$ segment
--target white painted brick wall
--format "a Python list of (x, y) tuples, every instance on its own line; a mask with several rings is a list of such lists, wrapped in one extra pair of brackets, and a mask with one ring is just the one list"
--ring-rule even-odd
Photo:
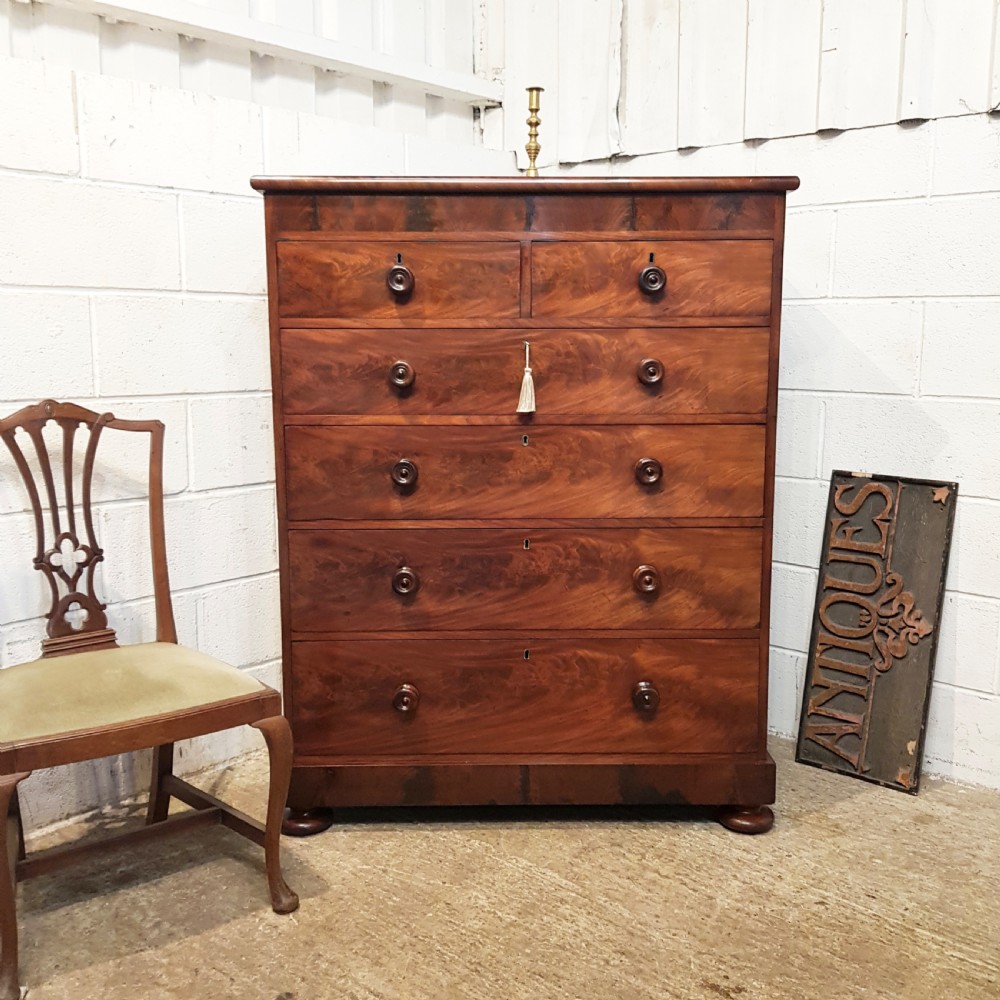
[(259, 332), (266, 327), (266, 303), (263, 297), (215, 295), (190, 296), (135, 296), (95, 295), (93, 327), (97, 386), (102, 395), (148, 395), (264, 390), (270, 387), (267, 346)]
[(798, 174), (803, 183), (789, 198), (779, 399), (773, 583), (770, 724), (779, 733), (797, 732), (829, 476), (837, 468), (959, 481), (959, 496), (931, 702), (925, 760), (928, 772), (1000, 787), (1000, 217), (1000, 116), (968, 114), (909, 126), (896, 125), (711, 147), (688, 153), (664, 153), (566, 168), (568, 174)]
[(0, 285), (178, 289), (180, 280), (176, 194), (90, 183), (81, 179), (58, 180), (26, 174), (0, 174), (0, 201), (4, 206), (4, 219), (0, 231)]
[(5, 95), (0, 123), (0, 166), (25, 170), (37, 170), (59, 174), (76, 174), (79, 168), (79, 153), (74, 111), (73, 74), (53, 64), (38, 62), (2, 60), (0, 64), (0, 94)]
[[(513, 157), (477, 146), (471, 109), (432, 106), (443, 123), (431, 139), (397, 130), (404, 121), (425, 133), (424, 112), (384, 110), (393, 128), (375, 128), (371, 83), (320, 73), (329, 85), (316, 101), (313, 68), (253, 59), (238, 52), (43, 5), (0, 2), (0, 299), (5, 351), (0, 376), (0, 413), (49, 396), (132, 417), (158, 417), (166, 422), (165, 469), (167, 544), (179, 638), (280, 687), (281, 683), (273, 455), (262, 203), (248, 179), (258, 173), (362, 174), (447, 173), (512, 174)], [(132, 447), (113, 453), (109, 477), (98, 481), (97, 529), (108, 556), (100, 575), (112, 623), (126, 642), (154, 639), (145, 505), (135, 500), (144, 487), (145, 454)], [(31, 565), (35, 539), (22, 491), (3, 448), (0, 466), (0, 668), (38, 656), (45, 606), (45, 583)], [(138, 754), (37, 774), (25, 784), (24, 807), (31, 825), (41, 824), (99, 806), (114, 806), (146, 785), (149, 755)], [(261, 746), (260, 734), (246, 728), (182, 744), (178, 754), (182, 771), (201, 767)], [(229, 11), (251, 15), (247, 0), (234, 0)], [(357, 4), (339, 12), (354, 19)]]

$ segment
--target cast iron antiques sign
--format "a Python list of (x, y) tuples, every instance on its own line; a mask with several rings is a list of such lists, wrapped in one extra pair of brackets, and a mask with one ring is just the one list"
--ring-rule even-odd
[(917, 792), (930, 688), (958, 484), (838, 472), (832, 475), (797, 749), (796, 760), (913, 793)]

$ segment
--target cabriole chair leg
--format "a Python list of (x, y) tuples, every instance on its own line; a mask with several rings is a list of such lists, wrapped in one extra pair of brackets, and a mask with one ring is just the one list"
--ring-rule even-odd
[(264, 844), (266, 870), (273, 911), (277, 913), (290, 913), (299, 907), (299, 898), (285, 882), (281, 871), (280, 856), (280, 844), (281, 826), (290, 783), (292, 760), (292, 738), (289, 723), (284, 716), (273, 716), (252, 724), (253, 728), (259, 729), (263, 733), (269, 754), (270, 778)]

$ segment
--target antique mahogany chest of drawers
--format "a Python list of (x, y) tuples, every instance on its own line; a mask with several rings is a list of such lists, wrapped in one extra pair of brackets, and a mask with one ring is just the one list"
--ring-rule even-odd
[[(798, 185), (795, 178), (591, 180), (255, 178), (254, 187), (265, 192), (286, 702), (295, 739), (287, 831), (303, 833), (329, 825), (329, 807), (444, 804), (687, 803), (718, 806), (725, 825), (752, 833), (770, 827), (775, 768), (766, 751), (768, 621), (779, 316), (785, 192)], [(528, 353), (535, 411), (517, 413)]]

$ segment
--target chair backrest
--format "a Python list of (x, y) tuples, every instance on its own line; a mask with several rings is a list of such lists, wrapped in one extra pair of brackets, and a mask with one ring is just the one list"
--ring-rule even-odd
[[(94, 532), (92, 497), (96, 452), (104, 429), (150, 434), (148, 482), (150, 544), (158, 641), (176, 642), (165, 549), (162, 476), (164, 429), (163, 422), (116, 419), (111, 413), (100, 414), (75, 404), (44, 400), (0, 419), (0, 435), (11, 453), (28, 494), (34, 518), (36, 538), (34, 567), (45, 575), (51, 591), (46, 638), (42, 642), (42, 657), (117, 646), (115, 631), (108, 626), (105, 607), (95, 592), (95, 569), (105, 559)], [(85, 425), (89, 432), (81, 467), (74, 449), (79, 428)], [(62, 432), (46, 435), (44, 428), (52, 420)], [(53, 470), (61, 465), (62, 475), (58, 478)]]

